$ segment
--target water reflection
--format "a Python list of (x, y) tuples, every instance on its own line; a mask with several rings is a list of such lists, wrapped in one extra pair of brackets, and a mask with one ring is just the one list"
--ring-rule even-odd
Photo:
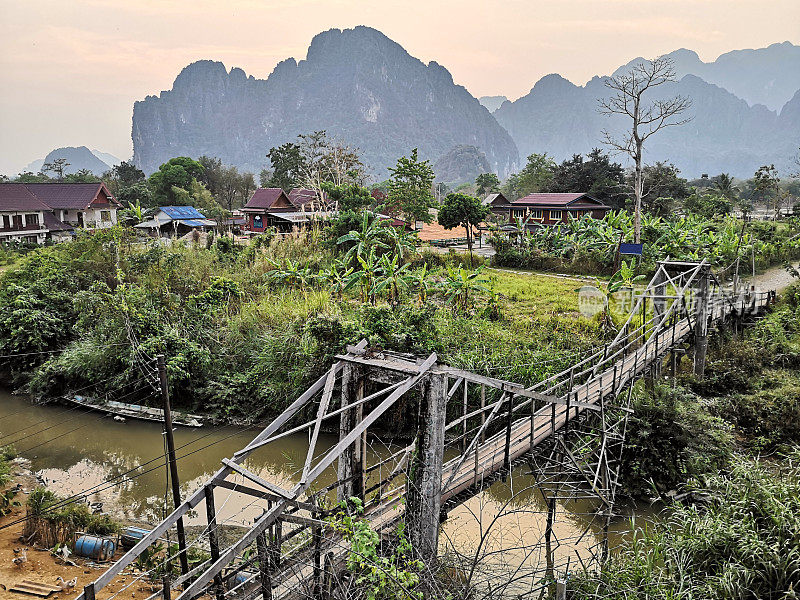
[[(164, 517), (167, 496), (163, 435), (159, 424), (129, 420), (122, 424), (99, 414), (57, 406), (33, 406), (27, 398), (0, 391), (0, 445), (13, 443), (51, 490), (62, 496), (77, 494), (91, 488), (90, 500), (103, 502), (105, 510), (135, 522), (155, 522)], [(546, 509), (533, 477), (525, 474), (527, 467), (516, 470), (506, 483), (498, 482), (486, 491), (453, 510), (443, 527), (442, 542), (453, 544), (463, 554), (476, 552), (475, 543), (483, 538), (483, 552), (496, 553), (508, 564), (541, 563), (539, 544), (545, 529)], [(197, 429), (178, 428), (175, 434), (184, 497), (198, 488), (220, 467), (220, 460), (247, 445), (257, 433), (257, 428), (220, 427)], [(299, 481), (309, 441), (304, 433), (284, 438), (257, 451), (245, 463), (245, 467), (277, 485), (288, 487)], [(563, 551), (585, 559), (591, 546), (597, 542), (598, 526), (579, 513), (590, 512), (585, 506), (560, 506), (554, 535), (564, 542), (582, 537), (577, 552), (565, 543)], [(264, 502), (220, 488), (216, 501), (222, 523), (247, 526), (262, 513)], [(369, 462), (396, 451), (399, 447), (386, 447), (372, 441)], [(322, 434), (318, 442), (318, 453), (330, 448), (336, 441), (335, 436)], [(318, 490), (334, 481), (336, 470), (332, 467), (325, 472), (317, 485)], [(205, 525), (204, 511), (188, 516), (188, 525)], [(132, 469), (135, 479), (106, 483)], [(622, 520), (616, 524), (621, 532), (626, 531), (627, 521)], [(240, 484), (245, 483), (239, 475), (228, 478)]]

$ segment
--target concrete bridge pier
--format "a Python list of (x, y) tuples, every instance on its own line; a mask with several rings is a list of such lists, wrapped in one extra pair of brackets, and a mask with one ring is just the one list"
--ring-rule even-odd
[(431, 373), (427, 378), (420, 404), (417, 423), (417, 439), (408, 474), (406, 502), (406, 519), (409, 538), (419, 557), (428, 565), (435, 563), (437, 555), (441, 505), (441, 491), (447, 397), (447, 374)]
[[(338, 479), (343, 482), (337, 492), (337, 500), (341, 502), (346, 501), (353, 496), (364, 500), (364, 462), (366, 431), (353, 444), (344, 450), (338, 460)], [(341, 407), (344, 408), (361, 400), (364, 394), (364, 376), (361, 368), (350, 363), (346, 363), (342, 370), (341, 393)], [(349, 433), (363, 420), (363, 404), (354, 408), (342, 412), (340, 416), (340, 440)]]

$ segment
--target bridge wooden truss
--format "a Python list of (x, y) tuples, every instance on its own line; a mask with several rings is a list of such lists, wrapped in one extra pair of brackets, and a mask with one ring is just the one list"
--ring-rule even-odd
[[(228, 597), (329, 597), (335, 571), (343, 569), (349, 549), (326, 519), (338, 509), (332, 495), (343, 501), (354, 497), (363, 500), (363, 516), (375, 531), (388, 539), (403, 519), (415, 550), (426, 561), (436, 561), (440, 520), (447, 511), (509, 473), (514, 465), (525, 460), (539, 480), (548, 505), (548, 521), (551, 525), (556, 500), (587, 495), (597, 500), (606, 531), (614, 506), (632, 382), (643, 375), (659, 373), (666, 356), (693, 342), (695, 371), (702, 376), (709, 328), (761, 312), (774, 298), (774, 292), (724, 290), (705, 263), (664, 261), (644, 290), (632, 295), (632, 308), (615, 338), (603, 348), (531, 387), (441, 364), (435, 353), (423, 358), (368, 347), (365, 341), (351, 347), (276, 419), (222, 465), (214, 475), (117, 562), (84, 589), (79, 600), (91, 599), (198, 506), (204, 503), (208, 526), (188, 545), (210, 549), (210, 559), (163, 585), (179, 600), (189, 600), (205, 594), (218, 600)], [(291, 487), (280, 487), (246, 468), (245, 461), (260, 449), (297, 433), (309, 435), (309, 447), (298, 481)], [(411, 444), (394, 449), (391, 455), (369, 465), (367, 432), (384, 421), (401, 402), (416, 411), (417, 435)], [(263, 507), (263, 514), (229, 546), (221, 548), (216, 493), (225, 491), (250, 496)], [(320, 433), (338, 428), (339, 439), (332, 447), (320, 448)], [(321, 474), (336, 467), (336, 482), (322, 487)], [(577, 446), (566, 441), (570, 430), (582, 432)], [(153, 574), (152, 570), (129, 578), (133, 581)]]

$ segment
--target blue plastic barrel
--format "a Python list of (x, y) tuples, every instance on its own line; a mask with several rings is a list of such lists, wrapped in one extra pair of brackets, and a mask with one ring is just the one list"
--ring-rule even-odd
[(131, 548), (137, 544), (146, 535), (151, 532), (149, 530), (131, 526), (123, 529), (120, 539), (121, 546), (126, 550)]
[(244, 583), (249, 580), (253, 581), (258, 581), (258, 578), (256, 577), (256, 573), (249, 571), (241, 571), (234, 576), (233, 581), (235, 585), (238, 585)]
[(79, 556), (87, 558), (91, 558), (100, 561), (105, 561), (113, 558), (115, 551), (115, 543), (110, 539), (96, 536), (86, 535), (81, 535), (76, 541), (74, 549), (74, 553)]

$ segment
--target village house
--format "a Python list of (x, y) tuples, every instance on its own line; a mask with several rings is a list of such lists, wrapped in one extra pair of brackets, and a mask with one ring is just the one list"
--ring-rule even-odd
[(553, 226), (567, 222), (569, 218), (578, 219), (586, 215), (595, 218), (603, 218), (611, 207), (585, 193), (534, 193), (513, 201), (508, 201), (502, 193), (495, 193), (487, 197), (484, 203), (490, 207), (491, 212), (505, 219), (508, 223), (512, 223), (518, 218), (523, 219), (531, 229), (539, 226)]
[(0, 183), (0, 242), (14, 241), (41, 244), (47, 241), (62, 241), (71, 239), (75, 228), (108, 228), (117, 223), (117, 211), (120, 205), (103, 183), (62, 183)]
[(216, 222), (208, 219), (196, 208), (192, 206), (164, 206), (159, 208), (154, 217), (135, 226), (137, 228), (147, 230), (152, 236), (159, 237), (163, 235), (180, 237), (192, 231), (204, 231), (216, 227)]
[(245, 214), (247, 219), (246, 226), (247, 230), (253, 233), (260, 233), (270, 228), (274, 228), (281, 232), (287, 232), (305, 225), (312, 221), (327, 218), (335, 214), (329, 210), (326, 194), (321, 199), (313, 189), (295, 188), (287, 195), (281, 188), (258, 188), (242, 210)]
[(48, 238), (49, 230), (45, 227), (44, 214), (53, 214), (47, 206), (27, 190), (24, 184), (7, 183), (0, 186), (0, 242), (23, 242), (41, 244)]
[(62, 223), (75, 227), (81, 227), (89, 229), (102, 228), (110, 228), (117, 224), (117, 212), (122, 206), (114, 197), (104, 183), (65, 183), (49, 182), (24, 184), (28, 189), (32, 193), (53, 211), (54, 216)]

